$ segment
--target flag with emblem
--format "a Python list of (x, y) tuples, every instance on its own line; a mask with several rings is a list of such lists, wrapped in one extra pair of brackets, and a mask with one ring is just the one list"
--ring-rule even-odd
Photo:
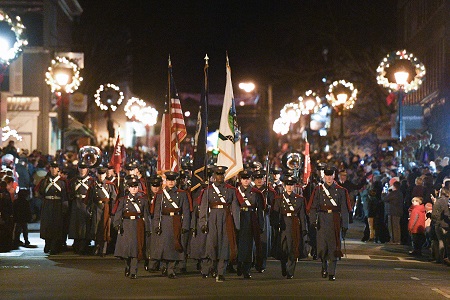
[(306, 139), (305, 142), (304, 161), (304, 165), (303, 182), (304, 184), (308, 184), (311, 173), (311, 169), (310, 152), (310, 145)]
[(177, 93), (173, 77), (171, 61), (169, 56), (168, 79), (168, 90), (164, 113), (162, 117), (162, 122), (160, 136), (160, 140), (158, 156), (158, 171), (164, 172), (169, 170), (178, 172), (180, 163), (180, 144), (184, 139), (186, 137), (187, 133), (182, 110), (180, 100)]
[(125, 149), (121, 143), (120, 134), (117, 137), (114, 149), (112, 154), (110, 158), (109, 165), (114, 167), (115, 172), (119, 175), (123, 164), (126, 159), (126, 156)]
[(208, 66), (208, 58), (207, 54), (205, 58), (204, 77), (204, 83), (201, 97), (199, 110), (198, 114), (196, 131), (194, 139), (194, 152), (193, 167), (192, 186), (191, 190), (193, 191), (200, 187), (201, 187), (201, 183), (206, 181), (207, 177), (207, 172), (206, 168), (207, 162), (206, 150), (208, 127)]
[(219, 152), (217, 162), (217, 166), (227, 166), (228, 168), (225, 174), (225, 180), (227, 180), (238, 174), (243, 169), (243, 165), (241, 149), (241, 134), (237, 124), (236, 111), (231, 78), (231, 70), (227, 56), (226, 71), (226, 83), (224, 100), (219, 128), (219, 135), (218, 144)]

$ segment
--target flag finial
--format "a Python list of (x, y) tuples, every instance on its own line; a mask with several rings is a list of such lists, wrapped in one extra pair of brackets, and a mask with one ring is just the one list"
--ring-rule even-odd
[(209, 58), (207, 54), (206, 53), (204, 60), (205, 58), (205, 64), (208, 65), (208, 62)]
[(171, 67), (171, 62), (170, 53), (169, 55), (168, 62), (168, 66)]
[(226, 50), (226, 63), (228, 67), (229, 65), (229, 60), (228, 53)]

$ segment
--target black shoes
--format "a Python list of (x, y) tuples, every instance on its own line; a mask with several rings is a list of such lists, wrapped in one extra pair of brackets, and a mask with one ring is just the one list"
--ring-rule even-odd
[(237, 276), (241, 276), (243, 274), (242, 269), (242, 268), (238, 266), (236, 272)]
[(249, 273), (245, 273), (247, 274), (244, 274), (244, 279), (251, 279), (252, 278), (250, 274)]
[(167, 276), (167, 269), (164, 265), (161, 269), (162, 276)]
[(294, 276), (292, 275), (288, 275), (290, 274), (286, 275), (286, 278), (289, 279), (293, 279)]
[(208, 275), (206, 274), (202, 274), (202, 278), (204, 279), (207, 279), (208, 277)]
[(335, 275), (329, 275), (329, 281), (335, 281), (336, 280)]
[(328, 276), (328, 272), (322, 268), (321, 273), (322, 278), (326, 278)]
[(265, 269), (262, 269), (258, 270), (258, 273), (263, 273), (267, 270)]
[(129, 278), (133, 279), (137, 279), (137, 274), (131, 274), (131, 277)]
[(286, 269), (282, 269), (282, 275), (283, 277), (287, 276), (287, 273)]
[(124, 272), (125, 276), (126, 277), (130, 276), (130, 270), (127, 266), (125, 269), (125, 274)]
[(222, 275), (218, 275), (216, 278), (216, 282), (224, 282), (225, 281), (225, 277)]
[(187, 269), (185, 268), (181, 268), (180, 271), (180, 273), (187, 273)]
[(217, 276), (217, 272), (214, 270), (211, 271), (211, 276), (214, 278), (218, 277)]
[(177, 278), (175, 274), (173, 273), (172, 273), (168, 275), (168, 278), (171, 279), (176, 279)]

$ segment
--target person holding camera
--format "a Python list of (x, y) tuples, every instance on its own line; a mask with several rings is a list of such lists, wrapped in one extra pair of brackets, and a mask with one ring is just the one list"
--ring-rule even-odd
[(150, 235), (151, 229), (151, 221), (147, 199), (139, 193), (139, 179), (135, 176), (131, 176), (126, 182), (129, 193), (120, 199), (114, 218), (113, 225), (118, 233), (114, 256), (119, 257), (126, 260), (125, 276), (133, 279), (137, 279), (138, 261), (145, 259), (145, 238)]
[(181, 260), (185, 260), (185, 250), (182, 244), (182, 235), (189, 234), (190, 224), (190, 207), (187, 192), (176, 187), (176, 181), (179, 176), (177, 172), (170, 171), (165, 173), (166, 181), (166, 187), (156, 193), (152, 208), (153, 218), (153, 224), (152, 245), (155, 248), (151, 250), (151, 255), (153, 259), (161, 260), (162, 264), (161, 271), (163, 276), (173, 279), (177, 278), (175, 273), (175, 269)]
[(324, 173), (324, 183), (321, 183), (315, 188), (311, 197), (312, 201), (310, 209), (310, 222), (317, 230), (317, 254), (320, 258), (322, 262), (322, 267), (321, 274), (323, 278), (327, 278), (331, 281), (335, 280), (337, 260), (344, 255), (341, 250), (341, 231), (342, 233), (342, 238), (345, 239), (345, 235), (349, 225), (349, 212), (347, 204), (348, 196), (346, 189), (338, 185), (334, 180), (335, 167), (326, 166), (323, 171)]

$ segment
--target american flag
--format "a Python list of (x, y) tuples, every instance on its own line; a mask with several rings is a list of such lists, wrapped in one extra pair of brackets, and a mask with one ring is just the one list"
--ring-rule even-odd
[(167, 98), (165, 105), (165, 110), (162, 119), (158, 159), (158, 171), (164, 172), (169, 170), (174, 171), (179, 171), (180, 157), (179, 144), (183, 141), (187, 134), (187, 133), (180, 101), (176, 90), (175, 83), (173, 78), (171, 61), (169, 57), (168, 84), (168, 89)]

